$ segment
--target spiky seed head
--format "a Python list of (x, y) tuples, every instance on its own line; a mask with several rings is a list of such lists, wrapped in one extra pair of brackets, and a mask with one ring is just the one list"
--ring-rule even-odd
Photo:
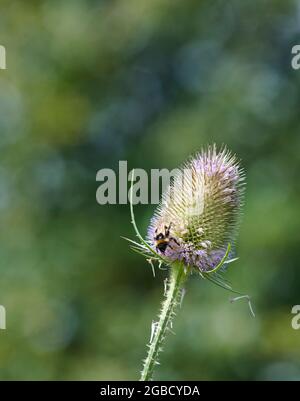
[[(238, 220), (244, 192), (244, 174), (235, 155), (231, 154), (224, 146), (219, 152), (214, 144), (203, 150), (185, 163), (183, 167), (178, 170), (152, 218), (148, 231), (148, 240), (153, 248), (171, 261), (180, 260), (188, 266), (195, 267), (204, 272), (214, 269), (221, 261), (226, 251), (228, 243), (232, 244), (236, 235)], [(157, 236), (160, 232), (166, 239), (166, 247), (158, 247)]]

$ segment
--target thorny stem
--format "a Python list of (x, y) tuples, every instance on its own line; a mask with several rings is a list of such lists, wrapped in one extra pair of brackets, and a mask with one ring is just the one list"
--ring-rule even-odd
[(187, 276), (187, 274), (182, 263), (174, 263), (170, 269), (170, 277), (165, 295), (165, 299), (163, 303), (158, 322), (152, 324), (152, 330), (150, 342), (148, 345), (149, 350), (143, 366), (140, 381), (148, 381), (152, 379), (152, 377), (155, 365), (159, 365), (158, 358), (159, 354), (162, 350), (162, 345), (166, 336), (167, 330), (171, 330), (172, 319), (175, 315), (176, 308), (181, 302), (182, 286)]

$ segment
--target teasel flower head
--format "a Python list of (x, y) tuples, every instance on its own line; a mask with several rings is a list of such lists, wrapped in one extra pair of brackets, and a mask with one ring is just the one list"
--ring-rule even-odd
[(215, 144), (206, 148), (186, 162), (176, 173), (168, 189), (162, 196), (162, 200), (154, 214), (148, 229), (147, 239), (152, 249), (170, 262), (181, 261), (188, 267), (194, 268), (204, 273), (214, 270), (220, 263), (226, 252), (234, 242), (237, 230), (241, 206), (243, 201), (244, 185), (244, 174), (235, 155), (231, 154), (224, 146), (218, 151)]

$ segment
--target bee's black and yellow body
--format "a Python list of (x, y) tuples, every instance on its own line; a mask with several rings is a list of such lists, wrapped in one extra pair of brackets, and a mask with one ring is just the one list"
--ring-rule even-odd
[(154, 239), (156, 248), (158, 250), (162, 253), (166, 253), (165, 252), (168, 246), (171, 248), (173, 247), (170, 244), (170, 240), (172, 240), (177, 244), (178, 244), (177, 240), (175, 238), (171, 237), (170, 236), (170, 228), (172, 223), (170, 223), (169, 226), (165, 225), (161, 229), (157, 228), (155, 231), (155, 235)]

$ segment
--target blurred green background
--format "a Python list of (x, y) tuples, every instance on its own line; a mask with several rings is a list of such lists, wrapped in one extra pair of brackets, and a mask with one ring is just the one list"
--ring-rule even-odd
[[(118, 160), (128, 160), (128, 168), (174, 168), (207, 143), (227, 144), (242, 159), (247, 175), (247, 196), (237, 248), (239, 261), (232, 265), (227, 274), (234, 288), (252, 295), (257, 318), (251, 318), (246, 302), (229, 304), (230, 294), (197, 277), (189, 280), (185, 301), (175, 321), (175, 335), (169, 336), (155, 379), (218, 379), (231, 380), (300, 379), (300, 332), (291, 328), (291, 306), (300, 303), (299, 235), (300, 227), (299, 194), (300, 142), (300, 72), (291, 68), (291, 47), (300, 43), (300, 5), (298, 1), (105, 0), (23, 1), (1, 0), (0, 42), (7, 50), (7, 70), (0, 70), (0, 303), (6, 307), (8, 330), (0, 330), (0, 379), (137, 379), (150, 335), (150, 326), (159, 309), (166, 272), (158, 271), (155, 280), (146, 261), (132, 252), (121, 236), (133, 237), (128, 205), (99, 205), (96, 201), (96, 172), (102, 168), (118, 169)], [(154, 206), (138, 205), (135, 210), (140, 229), (145, 234)]]

